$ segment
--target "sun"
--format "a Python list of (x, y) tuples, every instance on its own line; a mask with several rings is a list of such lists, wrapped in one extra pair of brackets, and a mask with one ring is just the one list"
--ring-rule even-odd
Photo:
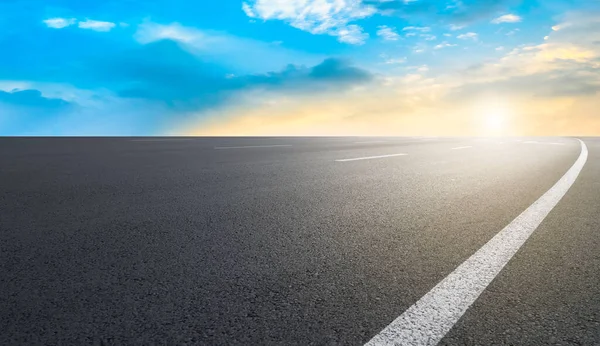
[(489, 111), (484, 115), (485, 117), (484, 121), (487, 132), (491, 132), (495, 133), (497, 132), (501, 132), (505, 129), (507, 117), (505, 112), (501, 110), (493, 110)]
[(513, 117), (513, 112), (511, 108), (507, 103), (496, 100), (490, 103), (490, 100), (485, 100), (488, 102), (483, 102), (477, 105), (475, 109), (475, 118), (479, 124), (479, 127), (481, 135), (490, 136), (506, 136), (510, 130), (510, 124)]

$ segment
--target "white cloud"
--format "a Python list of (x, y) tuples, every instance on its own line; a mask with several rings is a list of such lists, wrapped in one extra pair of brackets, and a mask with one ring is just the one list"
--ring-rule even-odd
[(456, 44), (452, 44), (445, 42), (442, 43), (437, 45), (433, 48), (437, 50), (449, 47), (453, 47), (457, 46)]
[(522, 18), (520, 16), (512, 14), (506, 14), (492, 20), (491, 23), (495, 24), (506, 23), (514, 23), (521, 22)]
[(437, 39), (438, 38), (434, 35), (428, 34), (422, 34), (419, 36), (423, 38), (427, 41), (432, 41)]
[(114, 28), (116, 24), (111, 22), (99, 21), (87, 19), (88, 20), (78, 22), (78, 27), (82, 29), (87, 29), (96, 31), (101, 32), (107, 32)]
[(383, 25), (378, 27), (377, 36), (381, 37), (385, 40), (390, 41), (397, 41), (400, 37), (396, 31), (395, 32), (395, 28), (391, 28), (387, 26)]
[(458, 25), (452, 24), (453, 25), (449, 25), (451, 26), (449, 27), (451, 31), (455, 31), (463, 29), (466, 26), (462, 25)]
[(568, 23), (562, 23), (558, 25), (552, 26), (552, 30), (555, 31), (563, 30), (564, 29), (572, 25), (573, 24), (566, 22)]
[(494, 49), (497, 51), (503, 51), (504, 49), (504, 47), (502, 46), (500, 46)]
[(469, 33), (462, 34), (457, 36), (458, 39), (466, 40), (470, 39), (473, 40), (477, 40), (478, 38), (478, 34), (473, 32), (469, 32)]
[(429, 71), (429, 67), (427, 65), (423, 65), (419, 67), (418, 66), (417, 71), (422, 73), (427, 72)]
[(385, 60), (385, 64), (402, 64), (406, 63), (407, 60), (406, 57), (402, 57), (404, 58), (388, 58)]
[(181, 42), (181, 43), (192, 44), (196, 47), (203, 47), (208, 44), (210, 44), (213, 39), (212, 37), (199, 30), (193, 28), (185, 27), (177, 23), (175, 23), (168, 25), (164, 25), (152, 23), (147, 23), (139, 26), (139, 28), (135, 36), (138, 42), (145, 44), (165, 39)]
[(252, 9), (246, 2), (242, 3), (242, 9), (247, 16), (252, 18), (256, 18), (257, 16)]
[(428, 65), (423, 65), (419, 66), (412, 66), (408, 67), (408, 69), (413, 70), (417, 72), (424, 73), (429, 71), (429, 69)]
[(49, 28), (60, 29), (73, 25), (76, 21), (76, 19), (72, 18), (50, 18), (43, 21)]
[(369, 34), (363, 32), (363, 30), (360, 26), (354, 25), (349, 25), (339, 29), (335, 32), (335, 36), (337, 36), (339, 42), (356, 45), (360, 45), (364, 44), (367, 39), (369, 38)]
[(370, 6), (365, 6), (361, 0), (336, 0), (332, 1), (322, 0), (252, 0), (242, 4), (242, 9), (249, 17), (267, 20), (278, 20), (283, 21), (296, 28), (314, 34), (326, 34), (338, 37), (339, 42), (354, 44), (362, 44), (369, 37), (358, 25), (348, 25), (352, 21), (370, 16), (376, 13), (376, 9)]
[(425, 27), (407, 26), (409, 27), (404, 27), (402, 31), (414, 31), (427, 32), (431, 31), (431, 28), (429, 27)]

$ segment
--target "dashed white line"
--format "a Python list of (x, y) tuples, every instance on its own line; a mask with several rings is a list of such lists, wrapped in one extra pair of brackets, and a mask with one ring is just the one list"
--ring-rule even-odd
[(451, 150), (458, 150), (472, 148), (472, 146), (463, 146), (459, 147), (451, 148)]
[(529, 141), (525, 141), (522, 143), (529, 144), (539, 144), (556, 145), (565, 145), (565, 143), (551, 142), (547, 142)]
[(588, 152), (586, 145), (580, 139), (581, 152), (579, 157), (574, 164), (556, 184), (473, 255), (464, 262), (430, 291), (366, 344), (368, 346), (397, 345), (435, 345), (442, 339), (498, 274), (567, 192), (576, 180), (587, 160)]
[(401, 156), (405, 156), (408, 154), (401, 153), (400, 154), (396, 154), (384, 155), (377, 156), (363, 157), (346, 159), (342, 159), (334, 160), (337, 162), (345, 162), (362, 160), (377, 159), (383, 158), (387, 158)]
[(129, 141), (134, 142), (157, 142), (176, 141), (190, 141), (194, 139), (184, 138), (157, 138), (155, 139), (133, 139)]
[(218, 150), (233, 149), (237, 149), (256, 148), (264, 148), (283, 147), (290, 147), (293, 145), (254, 145), (252, 146), (241, 146), (221, 147), (215, 147), (214, 149)]

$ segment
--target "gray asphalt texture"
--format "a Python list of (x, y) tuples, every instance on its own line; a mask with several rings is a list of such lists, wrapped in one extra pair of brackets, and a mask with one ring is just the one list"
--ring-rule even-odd
[[(0, 345), (168, 344), (213, 345), (361, 345), (382, 330), (542, 195), (570, 168), (580, 153), (579, 143), (571, 138), (513, 138), (491, 139), (461, 138), (0, 138)], [(573, 187), (495, 280), (442, 341), (442, 345), (600, 345), (600, 138), (583, 138), (589, 149), (589, 160)], [(400, 153), (406, 156), (346, 162), (334, 160)], [(292, 145), (281, 147), (214, 149), (218, 147), (259, 146), (263, 145)], [(464, 145), (472, 148), (451, 150)]]

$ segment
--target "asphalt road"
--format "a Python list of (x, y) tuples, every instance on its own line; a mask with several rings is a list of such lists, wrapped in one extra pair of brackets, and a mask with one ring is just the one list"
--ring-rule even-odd
[[(553, 186), (581, 156), (581, 144), (574, 138), (338, 138), (0, 138), (0, 345), (169, 344), (234, 345), (363, 345), (429, 292)], [(445, 345), (600, 345), (600, 138), (583, 138), (590, 156), (574, 184), (510, 261), (439, 343)]]

